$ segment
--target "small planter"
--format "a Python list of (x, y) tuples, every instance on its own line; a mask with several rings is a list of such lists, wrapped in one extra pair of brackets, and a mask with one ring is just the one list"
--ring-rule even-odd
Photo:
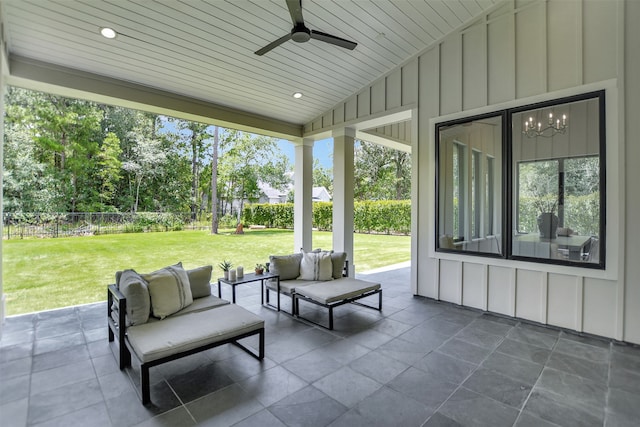
[(219, 267), (223, 272), (223, 276), (225, 280), (229, 280), (229, 272), (231, 269), (233, 265), (231, 261), (225, 260), (218, 265)]
[(256, 267), (255, 272), (255, 274), (259, 275), (264, 274), (264, 269), (257, 269)]

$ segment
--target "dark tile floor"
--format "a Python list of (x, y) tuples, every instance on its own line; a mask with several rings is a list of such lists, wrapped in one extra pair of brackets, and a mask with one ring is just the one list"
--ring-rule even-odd
[[(193, 425), (224, 426), (478, 426), (638, 426), (640, 418), (640, 349), (468, 310), (410, 295), (408, 267), (368, 275), (384, 283), (383, 313), (356, 306), (337, 307), (336, 331), (328, 331), (260, 306), (259, 288), (249, 284), (238, 288), (238, 303), (264, 317), (267, 327), (266, 359), (260, 363), (233, 346), (224, 346), (151, 369), (153, 405), (141, 406), (137, 393), (139, 372), (135, 368), (119, 371), (107, 341), (105, 302), (7, 318), (0, 346), (0, 426), (182, 426)], [(324, 319), (324, 314), (300, 303), (307, 316)], [(223, 296), (229, 297), (230, 289), (223, 287)]]

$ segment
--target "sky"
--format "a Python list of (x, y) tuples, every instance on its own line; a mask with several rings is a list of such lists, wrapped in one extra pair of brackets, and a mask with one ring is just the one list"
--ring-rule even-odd
[[(322, 140), (316, 141), (315, 140), (313, 148), (313, 154), (314, 160), (317, 159), (322, 167), (332, 169), (333, 167), (333, 142), (332, 138)], [(289, 159), (292, 166), (295, 162), (294, 144), (284, 140), (279, 140), (278, 144), (283, 152)]]

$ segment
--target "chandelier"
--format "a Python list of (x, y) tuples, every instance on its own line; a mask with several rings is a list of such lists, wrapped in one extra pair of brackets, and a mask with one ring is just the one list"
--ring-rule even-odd
[(528, 137), (532, 138), (537, 137), (551, 137), (559, 133), (564, 134), (567, 128), (567, 118), (564, 114), (561, 119), (556, 119), (554, 123), (553, 113), (549, 113), (548, 122), (543, 126), (542, 122), (535, 123), (533, 117), (529, 117), (529, 119), (524, 122), (524, 130), (521, 132)]

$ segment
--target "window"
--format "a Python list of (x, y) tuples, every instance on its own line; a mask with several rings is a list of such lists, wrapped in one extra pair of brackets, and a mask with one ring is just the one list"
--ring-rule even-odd
[(436, 124), (436, 192), (436, 251), (453, 252), (604, 269), (605, 185), (605, 166), (604, 91), (600, 91), (443, 123)]
[(437, 248), (447, 251), (459, 251), (473, 253), (501, 254), (502, 243), (499, 241), (500, 235), (494, 232), (496, 225), (502, 224), (501, 211), (501, 182), (495, 178), (496, 168), (496, 159), (502, 159), (503, 116), (494, 116), (480, 117), (462, 122), (447, 124), (439, 127), (438, 164), (438, 216), (439, 220)]
[(603, 96), (599, 93), (591, 96), (563, 100), (516, 111), (511, 115), (512, 133), (511, 149), (513, 174), (512, 181), (513, 217), (512, 256), (554, 262), (602, 267), (604, 263), (602, 238), (604, 206), (601, 196), (601, 184), (604, 178), (601, 168), (604, 151), (602, 143), (603, 127), (600, 121)]

